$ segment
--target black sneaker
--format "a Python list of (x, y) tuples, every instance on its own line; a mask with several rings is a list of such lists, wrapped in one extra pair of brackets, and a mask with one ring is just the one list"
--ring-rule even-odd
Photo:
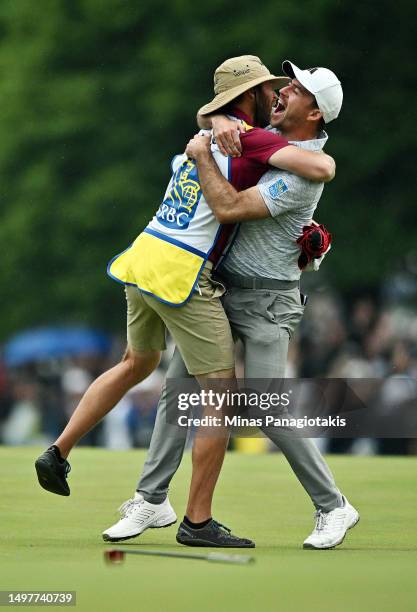
[(178, 543), (189, 546), (210, 547), (233, 548), (255, 548), (255, 543), (249, 539), (241, 538), (232, 534), (230, 529), (212, 519), (206, 526), (196, 529), (190, 527), (183, 522), (180, 525), (177, 534), (176, 539)]
[(67, 460), (60, 458), (59, 451), (56, 447), (50, 447), (43, 453), (38, 458), (35, 463), (35, 467), (39, 483), (46, 490), (59, 495), (68, 496), (70, 495), (70, 489), (67, 482), (67, 476), (71, 469), (69, 462)]

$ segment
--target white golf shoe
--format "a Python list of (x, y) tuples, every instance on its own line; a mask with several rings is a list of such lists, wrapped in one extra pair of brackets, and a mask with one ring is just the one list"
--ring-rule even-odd
[(159, 504), (153, 504), (145, 501), (142, 495), (136, 492), (134, 498), (128, 500), (121, 505), (119, 509), (122, 518), (102, 534), (103, 540), (113, 542), (121, 541), (136, 537), (149, 528), (160, 528), (167, 527), (173, 524), (177, 521), (177, 517), (167, 497), (163, 503)]
[(344, 506), (335, 509), (329, 512), (318, 510), (315, 514), (316, 522), (314, 530), (308, 538), (304, 541), (303, 549), (328, 549), (333, 548), (342, 543), (348, 530), (354, 527), (358, 522), (360, 518), (359, 514), (355, 508), (351, 506), (343, 495)]

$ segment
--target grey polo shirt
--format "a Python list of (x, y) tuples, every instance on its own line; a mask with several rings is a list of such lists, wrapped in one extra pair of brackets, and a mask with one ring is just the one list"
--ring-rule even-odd
[[(324, 184), (313, 182), (282, 170), (274, 169), (264, 174), (257, 185), (261, 195), (272, 217), (260, 220), (243, 222), (240, 226), (233, 244), (221, 268), (228, 273), (246, 276), (272, 278), (284, 280), (299, 280), (301, 272), (297, 265), (300, 249), (296, 242), (297, 238), (301, 235), (303, 226), (310, 223), (322, 193)], [(318, 139), (290, 143), (308, 150), (321, 151), (329, 137), (323, 131)]]

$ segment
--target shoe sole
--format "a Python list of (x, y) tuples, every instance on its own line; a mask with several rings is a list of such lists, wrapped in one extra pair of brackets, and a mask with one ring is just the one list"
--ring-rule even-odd
[(177, 536), (176, 541), (180, 544), (187, 546), (194, 547), (201, 547), (224, 548), (255, 548), (255, 543), (253, 542), (249, 544), (233, 544), (229, 545), (225, 544), (219, 544), (208, 541), (207, 540), (193, 539), (188, 540), (182, 539)]
[(35, 467), (39, 484), (44, 489), (52, 493), (63, 496), (70, 496), (70, 491), (69, 487), (63, 490), (61, 481), (56, 475), (50, 462), (42, 458), (38, 458), (35, 463)]
[(139, 533), (134, 535), (122, 537), (115, 538), (107, 535), (108, 534), (102, 534), (102, 537), (105, 542), (119, 542), (129, 540), (137, 537), (141, 535), (148, 529), (160, 529), (169, 527), (173, 525), (177, 522), (177, 518), (175, 520), (165, 525), (155, 526), (149, 526)]
[(345, 533), (340, 541), (330, 546), (322, 547), (316, 547), (310, 544), (303, 544), (303, 549), (308, 550), (330, 550), (335, 548), (341, 544), (342, 544), (346, 536), (348, 531), (353, 528), (359, 523), (360, 519), (360, 515), (358, 513), (358, 516), (356, 520), (353, 524), (348, 527)]

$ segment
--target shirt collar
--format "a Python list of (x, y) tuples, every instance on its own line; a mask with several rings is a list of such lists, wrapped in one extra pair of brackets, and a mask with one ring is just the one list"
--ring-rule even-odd
[[(289, 141), (289, 143), (297, 146), (304, 149), (313, 151), (317, 151), (322, 150), (326, 143), (328, 139), (328, 134), (323, 130), (315, 139), (300, 141)], [(270, 127), (269, 130), (277, 133), (281, 133), (279, 132), (280, 131)]]
[(327, 133), (323, 129), (318, 136), (314, 139), (303, 141), (289, 141), (290, 143), (300, 147), (307, 150), (316, 151), (322, 150), (326, 143), (328, 139)]
[(235, 117), (244, 121), (249, 125), (253, 125), (253, 119), (238, 108), (237, 107), (233, 107), (231, 111), (231, 114)]

